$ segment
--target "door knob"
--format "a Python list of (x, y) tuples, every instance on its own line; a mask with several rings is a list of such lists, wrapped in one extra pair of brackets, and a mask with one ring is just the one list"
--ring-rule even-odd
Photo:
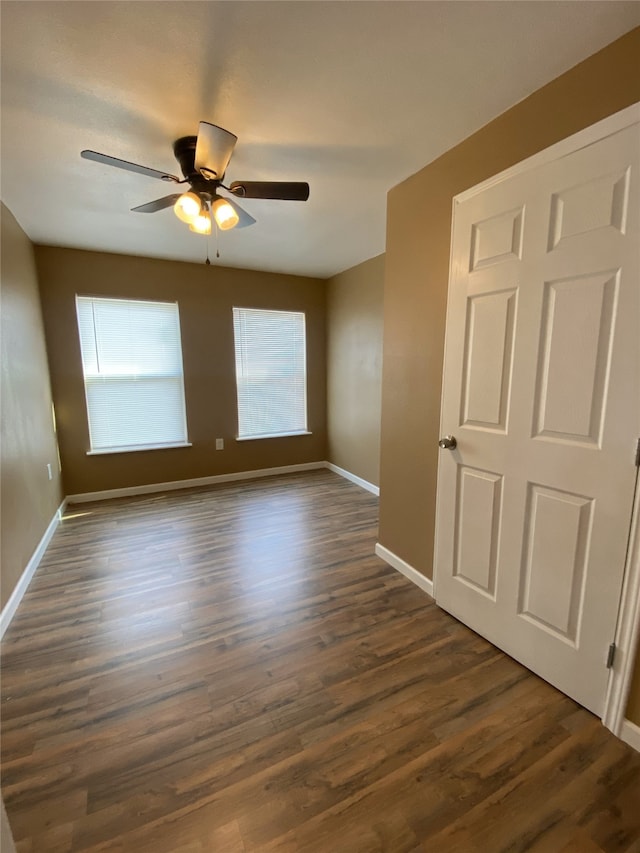
[(439, 448), (453, 450), (457, 447), (457, 442), (455, 437), (451, 435), (447, 435), (439, 440)]

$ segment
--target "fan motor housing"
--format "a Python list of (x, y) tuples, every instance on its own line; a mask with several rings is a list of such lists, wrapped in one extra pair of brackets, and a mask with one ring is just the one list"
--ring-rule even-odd
[(197, 141), (197, 136), (187, 136), (178, 139), (174, 142), (173, 147), (174, 154), (179, 164), (184, 177), (188, 180), (199, 175), (195, 170), (195, 153)]
[(209, 196), (214, 195), (220, 181), (213, 179), (207, 179), (195, 169), (195, 154), (197, 142), (197, 136), (187, 136), (177, 139), (173, 144), (173, 148), (174, 154), (179, 164), (184, 177), (189, 183), (194, 191), (198, 193), (207, 193)]

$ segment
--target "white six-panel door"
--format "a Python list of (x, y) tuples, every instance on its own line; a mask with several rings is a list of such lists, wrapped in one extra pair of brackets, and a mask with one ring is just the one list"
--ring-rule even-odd
[(457, 448), (440, 450), (435, 585), (438, 604), (589, 709), (601, 716), (607, 680), (607, 650), (614, 637), (636, 477), (635, 446), (640, 432), (640, 279), (639, 275), (640, 135), (638, 123), (554, 161), (527, 170), (455, 204), (445, 357), (442, 432), (456, 436)]

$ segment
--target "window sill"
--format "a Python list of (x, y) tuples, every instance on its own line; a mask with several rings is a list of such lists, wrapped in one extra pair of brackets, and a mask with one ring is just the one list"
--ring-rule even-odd
[(307, 430), (302, 430), (300, 431), (281, 433), (246, 436), (237, 436), (235, 441), (248, 441), (278, 438), (287, 438), (293, 436), (312, 435), (312, 432)]
[(153, 450), (159, 450), (179, 448), (190, 447), (193, 445), (189, 442), (177, 443), (151, 445), (133, 446), (108, 448), (91, 450), (86, 452), (86, 455), (104, 455), (137, 452), (141, 452)]

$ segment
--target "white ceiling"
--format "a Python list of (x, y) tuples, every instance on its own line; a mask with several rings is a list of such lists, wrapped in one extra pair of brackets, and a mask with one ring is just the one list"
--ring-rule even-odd
[(200, 119), (228, 128), (239, 137), (225, 180), (307, 180), (312, 188), (308, 203), (246, 200), (240, 204), (259, 221), (254, 226), (220, 235), (221, 265), (327, 277), (384, 251), (386, 191), (535, 90), (640, 23), (640, 3), (592, 0), (497, 2), (400, 2), (226, 0), (222, 2), (7, 2), (0, 5), (2, 36), (2, 197), (33, 242), (200, 262), (205, 258), (206, 238), (191, 233), (168, 209), (151, 215), (131, 213), (128, 209), (167, 194), (173, 187), (160, 181), (82, 160), (79, 151), (87, 148), (179, 175), (171, 144), (177, 137), (196, 134)]

